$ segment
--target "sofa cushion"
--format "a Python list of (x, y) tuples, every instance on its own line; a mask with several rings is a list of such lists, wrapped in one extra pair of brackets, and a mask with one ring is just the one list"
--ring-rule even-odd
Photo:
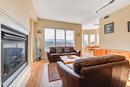
[(62, 53), (62, 55), (68, 55), (70, 53)]
[(77, 53), (75, 52), (72, 52), (68, 54), (72, 55), (77, 55)]
[(75, 60), (73, 65), (74, 67), (74, 71), (78, 73), (80, 73), (82, 68), (84, 67), (93, 66), (95, 65), (107, 63), (107, 59), (105, 58), (104, 57), (104, 56), (100, 57), (92, 57), (88, 58), (80, 59)]
[(122, 61), (126, 59), (127, 58), (121, 55), (108, 55), (104, 57), (107, 58), (107, 59), (109, 63), (114, 62)]
[(52, 56), (50, 57), (56, 57), (63, 56), (63, 54), (59, 53), (54, 53), (50, 55)]
[(74, 50), (75, 52), (74, 47), (69, 47), (70, 52), (74, 52)]
[(51, 47), (49, 48), (51, 53), (56, 53), (56, 48), (55, 47)]
[(63, 51), (62, 47), (56, 47), (56, 53), (62, 53)]
[(70, 51), (69, 47), (64, 47), (64, 53), (69, 53)]

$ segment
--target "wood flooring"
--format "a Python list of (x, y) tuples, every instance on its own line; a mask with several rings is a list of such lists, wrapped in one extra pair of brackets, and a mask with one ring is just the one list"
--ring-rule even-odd
[(49, 82), (48, 77), (48, 63), (43, 61), (42, 59), (40, 62), (34, 62), (31, 66), (31, 76), (26, 86), (27, 87), (62, 87), (62, 85), (61, 80), (56, 81), (52, 82)]
[[(61, 80), (56, 81), (52, 82), (49, 82), (48, 77), (48, 63), (43, 61), (42, 59), (41, 61), (32, 63), (31, 68), (31, 76), (26, 86), (27, 87), (62, 87), (62, 83)], [(130, 80), (129, 82), (128, 80), (127, 85), (126, 87), (130, 87)]]

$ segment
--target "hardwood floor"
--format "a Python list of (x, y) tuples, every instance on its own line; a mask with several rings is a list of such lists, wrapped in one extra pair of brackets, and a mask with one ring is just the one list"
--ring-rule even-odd
[[(61, 80), (55, 81), (50, 83), (48, 79), (48, 68), (47, 64), (49, 63), (42, 61), (44, 60), (42, 60), (38, 62), (34, 62), (31, 66), (31, 76), (26, 86), (27, 87), (62, 87), (62, 83)], [(127, 83), (127, 86), (125, 87), (130, 87), (130, 79)]]
[(61, 87), (62, 85), (60, 80), (52, 82), (49, 82), (48, 77), (48, 68), (47, 64), (49, 63), (42, 61), (44, 60), (42, 60), (38, 62), (34, 62), (31, 66), (31, 76), (26, 86), (27, 87)]

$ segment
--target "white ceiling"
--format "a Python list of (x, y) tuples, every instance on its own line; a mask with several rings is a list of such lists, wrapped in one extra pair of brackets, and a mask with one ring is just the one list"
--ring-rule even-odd
[(83, 25), (83, 29), (89, 29), (98, 28), (98, 25), (97, 25), (99, 18), (111, 13), (114, 11), (115, 11), (129, 4), (130, 4), (130, 0), (117, 0), (112, 4), (108, 6), (102, 10), (98, 13), (96, 13), (97, 10), (111, 1), (112, 0), (33, 0), (33, 4), (36, 11), (38, 17), (41, 18), (49, 19), (54, 20), (68, 22), (74, 23), (78, 23)]

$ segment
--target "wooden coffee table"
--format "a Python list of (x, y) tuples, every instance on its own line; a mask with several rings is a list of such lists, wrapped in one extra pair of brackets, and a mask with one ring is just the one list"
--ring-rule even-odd
[(74, 62), (76, 59), (80, 59), (81, 58), (75, 55), (67, 55), (65, 56), (60, 56), (61, 60), (66, 64), (70, 64)]

